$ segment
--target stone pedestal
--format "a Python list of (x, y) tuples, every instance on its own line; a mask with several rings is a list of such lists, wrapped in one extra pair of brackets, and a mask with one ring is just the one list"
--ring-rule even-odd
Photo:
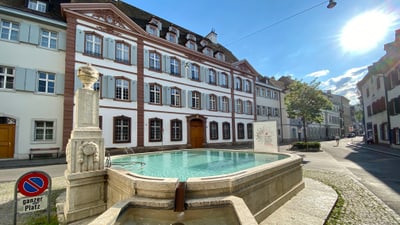
[(94, 216), (100, 214), (106, 210), (106, 171), (104, 167), (104, 159), (105, 155), (104, 144), (104, 140), (102, 136), (102, 132), (99, 127), (99, 94), (91, 88), (92, 84), (97, 80), (98, 74), (96, 70), (89, 66), (79, 68), (78, 75), (84, 86), (76, 91), (74, 98), (74, 115), (73, 128), (66, 150), (67, 169), (65, 172), (65, 177), (67, 182), (66, 193), (66, 199), (63, 208), (63, 219), (59, 215), (59, 220), (63, 220), (62, 223), (68, 223)]

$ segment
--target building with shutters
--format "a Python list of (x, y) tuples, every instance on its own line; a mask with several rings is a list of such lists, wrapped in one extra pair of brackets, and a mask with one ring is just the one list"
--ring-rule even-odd
[(163, 19), (120, 1), (95, 1), (98, 3), (82, 3), (91, 1), (1, 1), (0, 6), (1, 38), (0, 68), (2, 80), (0, 90), (0, 102), (10, 102), (0, 109), (0, 122), (8, 142), (13, 142), (8, 154), (0, 157), (28, 158), (29, 149), (58, 147), (64, 152), (73, 125), (73, 92), (82, 86), (76, 76), (79, 66), (90, 64), (98, 70), (100, 78), (93, 88), (99, 92), (100, 98), (99, 120), (107, 149), (130, 148), (135, 151), (146, 151), (160, 149), (193, 148), (247, 143), (252, 141), (252, 124), (255, 119), (255, 83), (258, 72), (245, 60), (239, 60), (227, 49), (218, 42), (216, 31), (211, 31), (207, 36), (202, 36)]

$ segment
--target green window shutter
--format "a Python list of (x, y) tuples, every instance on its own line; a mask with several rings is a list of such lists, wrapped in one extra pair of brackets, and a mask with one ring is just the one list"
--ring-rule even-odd
[(201, 109), (206, 109), (206, 107), (208, 100), (205, 95), (204, 93), (201, 93), (200, 97), (201, 96), (200, 102), (201, 104)]
[(115, 99), (115, 86), (116, 82), (114, 77), (112, 76), (107, 76), (108, 81), (107, 84), (108, 82), (108, 87), (107, 98), (113, 99), (114, 97)]
[(205, 80), (206, 68), (202, 66), (200, 68), (200, 76), (199, 77), (200, 81), (204, 81)]
[(231, 88), (232, 86), (231, 76), (228, 74), (227, 76), (228, 80), (227, 78), (227, 84), (228, 88)]
[(131, 94), (131, 101), (137, 101), (137, 82), (135, 80), (131, 80), (131, 86), (130, 90)]
[(162, 71), (165, 72), (166, 72), (166, 55), (163, 55), (162, 58), (161, 67), (162, 65)]
[(109, 76), (102, 76), (101, 85), (101, 97), (103, 98), (107, 98), (108, 88), (108, 81), (107, 77)]
[(191, 108), (192, 106), (192, 101), (191, 103), (192, 97), (192, 91), (188, 91), (187, 96), (188, 107)]
[(205, 94), (205, 98), (206, 104), (205, 102), (206, 108), (208, 111), (210, 108), (210, 95), (209, 94)]
[(169, 74), (170, 73), (171, 73), (170, 58), (169, 56), (166, 56), (164, 62), (165, 60), (165, 72)]
[(62, 74), (56, 74), (56, 83), (55, 92), (56, 94), (60, 94), (60, 95), (64, 94), (64, 79), (65, 81), (64, 77), (66, 77)]
[(168, 87), (164, 86), (162, 88), (162, 103), (163, 105), (167, 105), (167, 91)]
[(218, 105), (218, 109), (216, 110), (221, 111), (222, 111), (223, 106), (222, 101), (222, 97), (220, 96), (217, 97), (218, 104), (216, 105)]
[(17, 90), (25, 90), (26, 70), (23, 68), (18, 67), (16, 68), (15, 69), (15, 87), (13, 87)]
[(75, 70), (74, 81), (74, 92), (78, 89), (83, 87), (83, 85), (81, 81), (80, 80), (77, 75), (78, 71), (79, 70)]
[(113, 39), (109, 38), (105, 38), (103, 41), (104, 49), (104, 57), (109, 59), (114, 60), (115, 58), (115, 41)]
[(25, 90), (35, 92), (33, 91), (37, 91), (37, 71), (32, 69), (26, 69), (25, 89)]
[(148, 83), (144, 83), (144, 102), (148, 103), (149, 101), (150, 103), (150, 88)]
[(186, 107), (186, 91), (185, 90), (181, 90), (181, 103), (182, 107)]
[(149, 68), (149, 51), (148, 50), (144, 50), (144, 66), (145, 68)]
[(20, 27), (19, 40), (22, 42), (28, 42), (29, 40), (29, 33), (30, 25), (28, 23), (22, 22), (21, 24), (20, 22)]
[(39, 44), (39, 41), (40, 29), (38, 25), (31, 24), (30, 27), (29, 43), (37, 45)]
[(83, 53), (84, 51), (84, 43), (85, 33), (81, 30), (76, 30), (76, 36), (75, 45), (76, 45), (75, 47), (77, 52)]
[(185, 77), (186, 75), (186, 63), (183, 59), (181, 62), (181, 77)]
[(167, 105), (171, 105), (171, 88), (169, 87), (167, 88), (166, 97), (166, 103)]
[(66, 33), (64, 32), (59, 32), (58, 35), (58, 49), (62, 50), (66, 50)]
[(131, 46), (131, 64), (136, 65), (137, 65), (137, 47), (135, 46)]

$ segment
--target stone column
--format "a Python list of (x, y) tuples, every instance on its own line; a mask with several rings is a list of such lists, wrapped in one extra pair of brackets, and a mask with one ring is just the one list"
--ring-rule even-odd
[(99, 76), (97, 71), (89, 65), (79, 68), (77, 76), (81, 81), (84, 87), (79, 89), (75, 92), (74, 101), (73, 129), (66, 147), (66, 152), (67, 168), (65, 172), (65, 177), (67, 182), (66, 193), (66, 200), (64, 204), (64, 224), (94, 216), (100, 214), (106, 210), (106, 171), (104, 167), (104, 159), (105, 155), (104, 144), (104, 140), (102, 136), (102, 132), (99, 127), (99, 93), (92, 89), (93, 82), (96, 82)]

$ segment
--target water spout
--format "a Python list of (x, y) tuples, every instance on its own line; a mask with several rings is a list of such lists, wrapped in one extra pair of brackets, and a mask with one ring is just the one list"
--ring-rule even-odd
[(182, 212), (186, 209), (185, 204), (185, 198), (186, 186), (186, 182), (179, 182), (177, 185), (175, 193), (174, 211), (177, 212)]

